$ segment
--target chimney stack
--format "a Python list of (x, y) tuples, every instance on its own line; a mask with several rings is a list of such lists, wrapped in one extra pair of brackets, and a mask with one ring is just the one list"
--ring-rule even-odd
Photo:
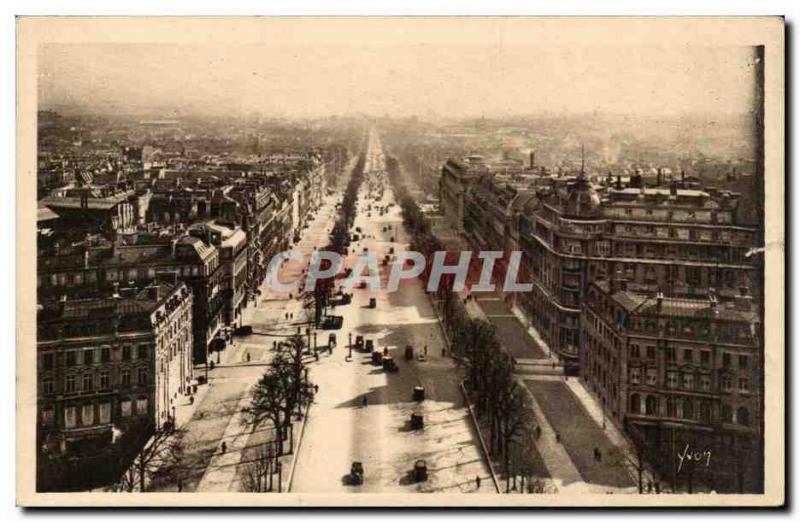
[(530, 170), (535, 170), (535, 151), (531, 151), (529, 154), (529, 162)]

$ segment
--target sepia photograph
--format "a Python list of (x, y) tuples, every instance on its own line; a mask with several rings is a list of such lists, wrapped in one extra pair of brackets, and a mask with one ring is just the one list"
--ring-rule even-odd
[(698, 18), (370, 17), (21, 17), (17, 18), (17, 504), (27, 506), (781, 506), (784, 499), (784, 20), (779, 17)]

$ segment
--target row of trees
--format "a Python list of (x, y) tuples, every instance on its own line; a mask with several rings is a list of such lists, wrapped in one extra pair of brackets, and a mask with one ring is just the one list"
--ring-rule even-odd
[[(525, 463), (520, 461), (527, 452), (523, 449), (533, 442), (530, 438), (533, 431), (533, 414), (527, 393), (513, 375), (513, 360), (496, 337), (493, 325), (484, 320), (470, 317), (463, 302), (453, 290), (454, 275), (450, 274), (443, 276), (435, 293), (438, 311), (453, 354), (463, 361), (466, 368), (465, 385), (473, 400), (479, 417), (486, 422), (489, 433), (489, 449), (493, 456), (502, 462), (507, 472), (513, 467), (522, 471)], [(412, 248), (424, 255), (428, 265), (420, 276), (427, 286), (433, 254), (443, 248), (422, 211), (400, 179), (399, 164), (393, 156), (387, 159), (387, 170), (402, 210), (404, 225), (412, 236)]]
[(285, 442), (291, 426), (293, 415), (301, 417), (303, 407), (312, 400), (313, 394), (308, 377), (306, 357), (308, 353), (305, 341), (300, 334), (296, 334), (276, 345), (276, 353), (264, 374), (253, 387), (251, 403), (247, 411), (248, 416), (254, 430), (265, 422), (270, 422), (275, 431), (276, 437), (275, 445), (278, 456), (285, 454)]

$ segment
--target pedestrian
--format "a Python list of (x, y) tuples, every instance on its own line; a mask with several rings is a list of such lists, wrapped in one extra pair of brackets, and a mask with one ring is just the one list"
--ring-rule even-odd
[(601, 450), (598, 449), (597, 452), (597, 460), (598, 462), (602, 462), (602, 454)]
[(177, 484), (177, 486), (178, 492), (182, 492), (183, 488), (183, 484), (181, 479), (179, 477)]
[(226, 453), (227, 447), (227, 445), (225, 441), (223, 441), (221, 445), (221, 450), (223, 454)]
[(315, 394), (317, 394), (319, 390), (319, 385), (317, 384), (314, 385)]
[(427, 356), (428, 352), (428, 348), (427, 343), (424, 347), (424, 355)]
[(251, 360), (251, 356), (249, 352), (248, 352), (246, 356), (246, 357), (248, 364)]
[(444, 346), (442, 349), (442, 357), (445, 357), (446, 355), (446, 349)]
[(476, 489), (478, 489), (479, 490), (481, 486), (481, 478), (478, 476), (476, 476), (475, 481), (476, 485)]
[(363, 398), (362, 402), (362, 406), (365, 407), (367, 406), (368, 400), (366, 394)]
[(537, 440), (540, 438), (541, 434), (541, 427), (537, 425), (535, 431)]
[(556, 440), (556, 442), (560, 443), (561, 442), (560, 435), (557, 431), (555, 434)]

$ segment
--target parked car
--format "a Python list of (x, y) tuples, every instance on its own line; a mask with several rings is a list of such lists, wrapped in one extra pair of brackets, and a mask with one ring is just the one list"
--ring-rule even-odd
[(237, 327), (234, 331), (234, 335), (237, 336), (241, 336), (250, 335), (253, 333), (253, 329), (251, 325), (242, 325), (244, 326)]
[(428, 476), (427, 468), (425, 460), (420, 459), (415, 462), (413, 473), (413, 477), (415, 482), (421, 482), (427, 480)]
[(351, 469), (348, 478), (351, 485), (359, 485), (363, 484), (364, 477), (364, 473), (363, 464), (355, 460), (351, 465)]

